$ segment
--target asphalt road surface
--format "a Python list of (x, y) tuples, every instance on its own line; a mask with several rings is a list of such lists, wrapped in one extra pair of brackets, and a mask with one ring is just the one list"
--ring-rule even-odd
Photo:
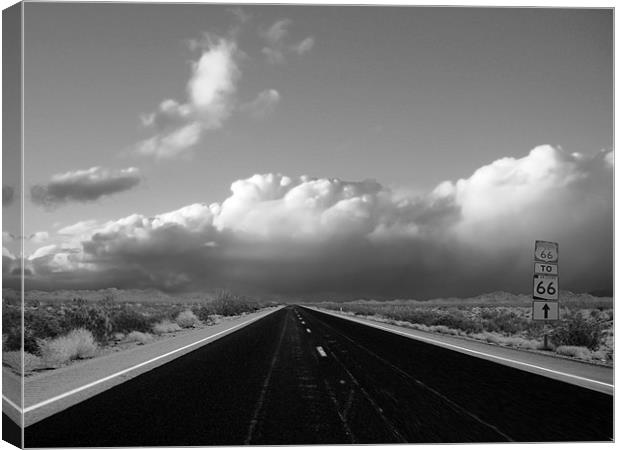
[(300, 307), (287, 307), (210, 344), (25, 428), (26, 447), (189, 446), (256, 444), (427, 443), (581, 441), (611, 441), (613, 437), (613, 397), (608, 395), (505, 366)]
[(3, 440), (17, 447), (22, 447), (21, 442), (21, 428), (10, 417), (3, 413), (2, 414), (2, 440)]

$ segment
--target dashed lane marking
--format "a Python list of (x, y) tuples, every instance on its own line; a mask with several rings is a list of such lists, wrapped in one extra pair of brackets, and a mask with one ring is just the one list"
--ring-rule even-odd
[[(330, 324), (324, 324), (329, 328), (337, 332), (341, 337), (369, 354), (384, 364), (392, 368), (398, 373), (442, 399), (460, 411), (482, 424), (492, 429), (509, 441), (513, 441), (513, 439), (491, 424), (486, 422), (471, 412), (467, 410), (438, 391), (428, 386), (424, 383), (382, 357), (344, 334), (335, 330)], [(355, 381), (355, 378), (341, 362), (339, 362), (343, 369), (348, 373), (350, 378)], [(382, 412), (383, 411), (377, 404), (378, 411)], [(338, 359), (334, 353), (334, 358), (337, 362)], [(394, 431), (398, 433), (397, 429), (394, 426)]]
[(316, 349), (320, 356), (323, 357), (327, 357), (327, 355), (325, 351), (322, 347), (323, 346), (317, 346)]
[(306, 328), (306, 332), (310, 334), (311, 332), (312, 331), (308, 328)]

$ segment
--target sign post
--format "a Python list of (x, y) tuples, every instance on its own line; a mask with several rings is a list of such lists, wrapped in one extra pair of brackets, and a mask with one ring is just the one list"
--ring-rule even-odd
[(559, 273), (558, 269), (559, 251), (559, 247), (557, 242), (542, 241), (535, 241), (534, 261), (532, 319), (537, 320), (544, 321), (545, 326), (544, 335), (544, 349), (549, 349), (548, 344), (548, 327), (549, 321), (555, 321), (559, 320)]

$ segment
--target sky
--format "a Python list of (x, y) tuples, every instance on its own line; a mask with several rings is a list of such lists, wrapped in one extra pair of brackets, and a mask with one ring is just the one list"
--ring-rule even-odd
[[(26, 3), (24, 13), (24, 265), (27, 289), (154, 288), (175, 292), (226, 288), (248, 294), (311, 297), (423, 298), (472, 295), (499, 290), (525, 294), (531, 290), (534, 240), (559, 241), (561, 288), (581, 292), (613, 288), (613, 30), (611, 9), (373, 7), (369, 6), (252, 6), (181, 4), (94, 4)], [(20, 232), (5, 229), (3, 235), (4, 286), (17, 284)], [(15, 213), (20, 204), (5, 197), (3, 214)], [(20, 191), (6, 175), (3, 194)]]

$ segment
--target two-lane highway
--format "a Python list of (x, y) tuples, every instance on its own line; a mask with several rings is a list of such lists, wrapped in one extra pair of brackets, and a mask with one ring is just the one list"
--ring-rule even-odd
[(305, 308), (286, 307), (229, 335), (30, 426), (25, 429), (25, 445), (29, 447), (53, 447), (260, 444), (475, 442), (610, 441), (613, 435), (613, 396), (600, 393), (411, 339)]

